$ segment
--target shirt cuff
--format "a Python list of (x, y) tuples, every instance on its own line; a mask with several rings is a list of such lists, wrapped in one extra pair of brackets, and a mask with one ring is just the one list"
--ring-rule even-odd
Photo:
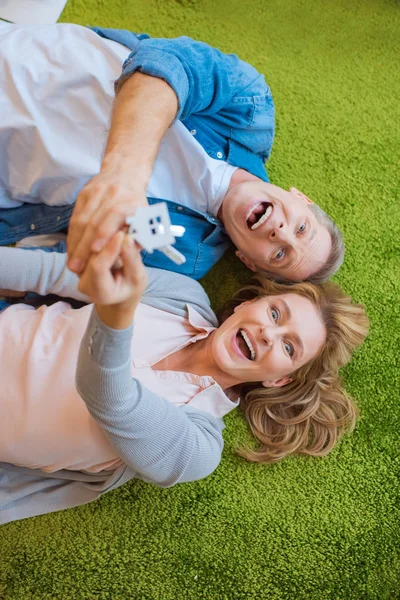
[(112, 369), (120, 367), (126, 364), (131, 359), (131, 346), (133, 331), (133, 324), (126, 329), (120, 330), (113, 329), (105, 325), (101, 320), (94, 305), (89, 321), (84, 338), (83, 342), (91, 359), (97, 363), (101, 368)]
[(151, 57), (149, 57), (149, 51), (145, 49), (136, 51), (125, 61), (122, 74), (119, 79), (115, 82), (115, 93), (118, 93), (121, 87), (126, 80), (138, 70), (142, 73), (162, 79), (168, 83), (176, 93), (178, 100), (178, 111), (174, 121), (181, 118), (184, 107), (189, 94), (189, 83), (187, 75), (183, 66), (178, 58), (172, 54), (153, 48), (151, 51)]

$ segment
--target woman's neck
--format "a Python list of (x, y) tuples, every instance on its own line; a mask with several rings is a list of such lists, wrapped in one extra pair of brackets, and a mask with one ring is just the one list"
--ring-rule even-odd
[(162, 370), (181, 371), (193, 374), (199, 376), (207, 376), (211, 377), (225, 390), (238, 383), (221, 371), (213, 358), (212, 348), (212, 343), (213, 331), (206, 338), (187, 345), (183, 348), (171, 354), (154, 365), (153, 368), (157, 370)]

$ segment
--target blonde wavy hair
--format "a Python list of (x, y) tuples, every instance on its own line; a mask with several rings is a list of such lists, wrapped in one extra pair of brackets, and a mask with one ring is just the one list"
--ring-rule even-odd
[(240, 406), (255, 438), (259, 441), (259, 447), (255, 450), (247, 448), (241, 449), (238, 453), (249, 461), (263, 463), (275, 462), (291, 454), (322, 456), (328, 454), (344, 433), (354, 428), (357, 414), (356, 407), (343, 388), (338, 370), (349, 362), (352, 353), (363, 341), (368, 333), (369, 323), (363, 305), (353, 304), (350, 297), (344, 294), (340, 287), (332, 282), (315, 285), (307, 282), (288, 285), (276, 283), (260, 275), (255, 275), (247, 286), (243, 287), (224, 308), (220, 315), (220, 321), (226, 320), (236, 306), (247, 300), (290, 293), (295, 293), (310, 300), (317, 309), (326, 329), (326, 342), (317, 356), (290, 375), (291, 382), (280, 388), (266, 388), (260, 383), (246, 383), (237, 388), (241, 398)]

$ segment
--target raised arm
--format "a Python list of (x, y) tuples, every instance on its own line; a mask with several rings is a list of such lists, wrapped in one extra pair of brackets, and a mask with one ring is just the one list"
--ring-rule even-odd
[(274, 127), (274, 109), (270, 91), (262, 74), (233, 54), (225, 54), (207, 44), (184, 37), (173, 39), (141, 39), (124, 64), (122, 75), (116, 83), (117, 95), (112, 117), (110, 132), (100, 173), (91, 180), (79, 194), (70, 225), (68, 240), (69, 267), (76, 273), (82, 272), (91, 250), (97, 251), (122, 225), (126, 216), (133, 213), (137, 206), (146, 203), (145, 193), (162, 137), (174, 119), (184, 120), (193, 115), (206, 118), (208, 127), (224, 135), (250, 152), (258, 154), (265, 161), (272, 147)]
[[(97, 256), (92, 256), (81, 278), (80, 288), (94, 299), (96, 304), (80, 347), (76, 377), (77, 389), (93, 417), (100, 425), (119, 455), (130, 468), (145, 480), (164, 486), (205, 477), (214, 470), (219, 463), (223, 444), (221, 433), (222, 423), (210, 415), (188, 408), (179, 408), (146, 389), (131, 374), (131, 344), (134, 314), (147, 283), (147, 274), (142, 263), (139, 251), (133, 247), (131, 238), (127, 236), (122, 247), (122, 234), (115, 235)], [(112, 266), (120, 253), (123, 266), (119, 274), (112, 270)]]
[(133, 326), (120, 330), (111, 329), (103, 324), (94, 308), (91, 318), (80, 348), (76, 377), (77, 389), (92, 416), (102, 428), (110, 442), (127, 465), (143, 479), (161, 486), (171, 486), (175, 484), (204, 478), (216, 469), (220, 461), (223, 445), (222, 422), (212, 416), (187, 407), (177, 407), (147, 389), (131, 375), (131, 356), (130, 351)]
[(87, 183), (78, 196), (70, 223), (67, 244), (69, 258), (68, 267), (76, 273), (82, 272), (90, 255), (90, 250), (99, 251), (102, 246), (124, 223), (127, 216), (133, 214), (137, 206), (147, 206), (146, 191), (162, 137), (175, 117), (177, 110), (177, 97), (172, 88), (163, 80), (140, 73), (136, 73), (121, 89), (115, 100), (108, 139), (100, 172)]

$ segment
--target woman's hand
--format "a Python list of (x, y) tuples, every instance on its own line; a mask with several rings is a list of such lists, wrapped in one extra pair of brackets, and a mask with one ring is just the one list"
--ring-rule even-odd
[[(78, 289), (89, 296), (96, 305), (97, 312), (104, 323), (113, 329), (123, 329), (129, 326), (133, 319), (134, 312), (147, 285), (147, 274), (140, 255), (140, 251), (130, 236), (121, 232), (117, 232), (99, 253), (92, 255), (80, 279)], [(119, 257), (123, 267), (116, 270), (113, 266)]]

